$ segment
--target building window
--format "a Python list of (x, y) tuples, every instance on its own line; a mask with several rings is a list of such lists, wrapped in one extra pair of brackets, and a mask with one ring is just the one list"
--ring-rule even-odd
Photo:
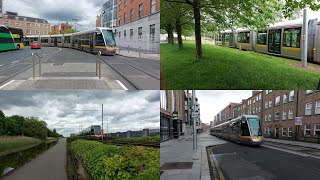
[(261, 106), (259, 106), (259, 112), (261, 112)]
[(279, 112), (275, 112), (274, 120), (279, 120)]
[(306, 94), (311, 94), (313, 91), (314, 90), (306, 90)]
[(289, 97), (289, 102), (293, 101), (294, 99), (294, 90), (292, 90), (291, 92), (290, 90)]
[(320, 101), (316, 101), (315, 110), (315, 114), (320, 114)]
[(284, 126), (282, 129), (282, 136), (287, 136), (286, 132), (286, 128)]
[(166, 90), (161, 90), (160, 97), (161, 97), (160, 102), (161, 108), (165, 110), (167, 110), (167, 97)]
[(19, 20), (19, 17), (17, 16), (16, 15), (15, 20)]
[(310, 136), (311, 134), (311, 125), (309, 124), (310, 125), (305, 125), (304, 132), (305, 137), (306, 136)]
[(277, 96), (275, 99), (275, 106), (281, 105), (280, 104), (280, 96)]
[(289, 109), (288, 115), (288, 119), (293, 119), (293, 110), (291, 109)]
[(134, 9), (131, 9), (130, 12), (130, 21), (133, 21), (134, 19)]
[(128, 0), (125, 0), (124, 3), (125, 8), (127, 5)]
[(30, 34), (29, 35), (31, 34), (31, 30), (30, 29), (26, 29), (26, 34)]
[(150, 25), (150, 40), (153, 41), (155, 37), (155, 24), (151, 24), (153, 25)]
[(127, 15), (127, 13), (125, 13), (124, 16), (124, 23), (126, 23)]
[(156, 11), (156, 0), (151, 0), (151, 14), (155, 13)]
[(119, 31), (119, 40), (121, 37), (121, 31)]
[(265, 109), (269, 108), (268, 107), (268, 101), (266, 101), (265, 104)]
[(45, 23), (44, 28), (48, 28), (48, 25), (46, 24)]
[(36, 28), (40, 28), (40, 24), (36, 24)]
[(292, 137), (292, 127), (289, 127), (288, 130), (288, 137)]
[(126, 39), (126, 30), (124, 30), (124, 39)]
[(30, 23), (26, 23), (26, 27), (31, 27), (31, 24)]
[(35, 34), (38, 35), (40, 35), (40, 30), (35, 30)]
[(138, 30), (138, 39), (142, 39), (142, 27), (139, 27)]
[(130, 29), (130, 39), (132, 39), (133, 35), (133, 29)]
[(16, 22), (16, 26), (20, 26), (19, 27), (21, 26), (21, 22)]
[(265, 121), (268, 121), (268, 115), (265, 115)]
[(268, 128), (265, 128), (265, 134), (268, 134)]
[(268, 121), (271, 121), (272, 117), (271, 113), (270, 115), (269, 113)]
[(142, 2), (139, 6), (139, 19), (143, 17), (143, 5)]
[(269, 108), (273, 107), (272, 106), (272, 102), (273, 101), (269, 100)]
[(261, 96), (262, 96), (260, 92), (259, 96), (259, 100), (261, 100)]
[(314, 135), (318, 137), (320, 137), (320, 124), (316, 124), (314, 127)]
[(118, 24), (120, 27), (121, 23), (121, 16), (119, 16), (118, 20)]
[(6, 26), (10, 26), (9, 21), (5, 21), (4, 24)]
[(48, 35), (48, 30), (44, 30), (44, 35)]
[(283, 96), (283, 103), (287, 103), (288, 99), (288, 95), (285, 93)]
[(121, 10), (122, 1), (120, 0), (119, 3), (119, 10)]
[(271, 135), (271, 128), (268, 127), (268, 135)]
[(23, 18), (24, 21), (27, 21), (27, 18)]
[(287, 116), (286, 110), (284, 110), (282, 114), (282, 120), (286, 120)]
[(305, 108), (305, 115), (311, 115), (312, 103), (311, 101), (310, 103), (306, 103)]

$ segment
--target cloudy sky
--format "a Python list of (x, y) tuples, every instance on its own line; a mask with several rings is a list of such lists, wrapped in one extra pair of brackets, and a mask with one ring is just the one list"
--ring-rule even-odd
[(50, 129), (56, 128), (58, 133), (68, 136), (79, 131), (79, 126), (85, 128), (91, 125), (101, 125), (101, 104), (104, 104), (104, 128), (106, 133), (106, 124), (108, 119), (108, 126), (109, 132), (123, 132), (129, 130), (140, 130), (144, 128), (155, 128), (159, 129), (160, 115), (159, 117), (160, 99), (159, 91), (0, 91), (0, 109), (4, 112), (6, 116), (19, 115), (26, 117), (38, 117), (42, 120), (46, 121)]
[(204, 90), (198, 91), (200, 90), (196, 91), (196, 97), (198, 97), (198, 100), (200, 104), (200, 112), (201, 118), (203, 123), (209, 123), (214, 120), (214, 116), (229, 104), (230, 102), (239, 103), (244, 99), (250, 98), (252, 94), (252, 90), (247, 91), (243, 90), (234, 90), (230, 91), (224, 90)]
[(24, 16), (32, 17), (43, 18), (49, 21), (49, 23), (54, 24), (61, 22), (68, 22), (74, 25), (75, 23), (74, 19), (78, 19), (78, 23), (81, 25), (75, 25), (76, 29), (82, 30), (91, 29), (95, 27), (96, 16), (100, 10), (100, 8), (106, 0), (3, 0), (4, 12), (9, 11), (18, 12), (19, 15)]

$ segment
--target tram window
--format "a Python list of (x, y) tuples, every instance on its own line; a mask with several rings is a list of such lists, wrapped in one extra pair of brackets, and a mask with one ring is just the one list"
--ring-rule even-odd
[[(116, 44), (113, 34), (114, 33), (110, 30), (102, 30), (104, 38), (105, 38), (105, 42), (107, 46), (108, 45), (115, 46)], [(120, 34), (120, 31), (119, 32)]]
[(67, 35), (64, 39), (65, 44), (66, 43), (70, 43), (70, 37), (68, 36)]
[(238, 42), (243, 43), (250, 43), (250, 32), (240, 32), (238, 35)]
[(284, 30), (284, 41), (283, 46), (286, 47), (291, 47), (300, 48), (300, 40), (301, 32), (301, 28), (297, 28), (299, 29), (288, 29)]
[(257, 44), (259, 44), (266, 45), (267, 33), (258, 33), (258, 40)]
[(96, 46), (105, 46), (104, 41), (102, 34), (96, 34)]
[(41, 38), (41, 43), (48, 43), (48, 38)]
[(257, 136), (261, 136), (262, 135), (261, 133), (260, 120), (256, 118), (248, 118), (248, 120), (246, 121), (248, 121), (251, 133), (251, 135)]
[(247, 122), (248, 121), (242, 121), (241, 124), (241, 136), (250, 136), (250, 133), (249, 128)]

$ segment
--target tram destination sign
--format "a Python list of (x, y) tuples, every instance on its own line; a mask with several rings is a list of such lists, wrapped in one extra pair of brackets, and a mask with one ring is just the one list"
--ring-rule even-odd
[(295, 117), (295, 125), (302, 125), (302, 117)]

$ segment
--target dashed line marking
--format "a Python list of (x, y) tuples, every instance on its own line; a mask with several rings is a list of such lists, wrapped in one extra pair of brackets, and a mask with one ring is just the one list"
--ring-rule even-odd
[(10, 84), (16, 80), (11, 80), (11, 81), (7, 83), (0, 87), (0, 89), (2, 89), (6, 86)]
[(121, 87), (125, 90), (129, 90), (118, 80), (116, 80)]

